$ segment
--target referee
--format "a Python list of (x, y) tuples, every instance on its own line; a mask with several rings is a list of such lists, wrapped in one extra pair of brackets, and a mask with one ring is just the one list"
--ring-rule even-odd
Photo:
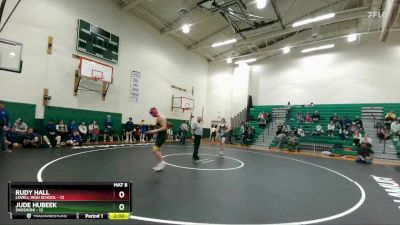
[(199, 155), (198, 157), (198, 152), (200, 145), (201, 140), (203, 132), (203, 128), (201, 124), (202, 120), (202, 116), (198, 116), (196, 122), (192, 123), (192, 132), (193, 136), (192, 137), (194, 141), (194, 146), (193, 159), (196, 161), (200, 159)]

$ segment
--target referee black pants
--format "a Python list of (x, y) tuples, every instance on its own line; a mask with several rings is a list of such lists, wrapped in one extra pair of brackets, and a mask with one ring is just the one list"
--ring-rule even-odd
[(200, 145), (201, 139), (201, 135), (194, 135), (194, 148), (193, 157), (198, 157), (198, 152)]

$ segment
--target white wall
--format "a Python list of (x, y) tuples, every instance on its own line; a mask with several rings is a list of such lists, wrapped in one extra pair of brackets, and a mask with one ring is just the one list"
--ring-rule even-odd
[[(13, 40), (24, 44), (24, 51), (23, 55), (24, 65), (22, 74), (0, 71), (0, 96), (3, 100), (37, 104), (37, 118), (43, 118), (42, 100), (43, 88), (49, 88), (52, 99), (49, 105), (64, 107), (116, 112), (123, 113), (123, 121), (132, 115), (135, 121), (142, 119), (151, 119), (148, 113), (149, 107), (156, 106), (167, 117), (189, 119), (190, 112), (183, 115), (181, 111), (171, 112), (171, 95), (191, 97), (192, 85), (195, 89), (195, 115), (200, 115), (202, 108), (206, 106), (207, 80), (208, 63), (201, 57), (189, 51), (183, 46), (170, 38), (160, 35), (159, 32), (138, 18), (128, 13), (123, 13), (116, 4), (109, 0), (23, 0), (17, 9), (0, 37)], [(78, 60), (72, 58), (72, 54), (84, 54), (76, 52), (76, 31), (78, 17), (91, 22), (120, 37), (120, 43), (119, 64), (113, 64), (115, 79), (109, 90), (105, 101), (101, 101), (101, 95), (89, 92), (79, 92), (77, 97), (73, 97), (74, 70), (78, 68)], [(128, 103), (129, 81), (130, 70), (139, 70), (142, 74), (140, 104)], [(53, 55), (47, 55), (47, 39), (49, 35), (54, 36)], [(173, 90), (171, 84), (188, 89), (186, 93)], [(7, 1), (9, 11), (10, 4), (14, 5), (16, 0)]]
[(378, 34), (362, 36), (359, 42), (347, 43), (345, 39), (336, 40), (336, 48), (317, 53), (301, 54), (299, 49), (293, 49), (290, 54), (278, 56), (271, 60), (258, 63), (252, 67), (252, 76), (260, 76), (258, 100), (257, 104), (266, 105), (281, 105), (290, 100), (292, 104), (317, 103), (387, 103), (400, 102), (399, 86), (400, 80), (400, 71), (398, 66), (400, 61), (400, 50), (399, 33), (393, 33), (387, 44), (378, 44)]
[(219, 120), (224, 117), (229, 121), (229, 119), (237, 114), (247, 106), (247, 98), (249, 93), (250, 71), (250, 67), (246, 66), (238, 67), (235, 65), (228, 64), (225, 62), (219, 62), (209, 64), (208, 80), (207, 107), (205, 121), (205, 126), (209, 127), (212, 120)]

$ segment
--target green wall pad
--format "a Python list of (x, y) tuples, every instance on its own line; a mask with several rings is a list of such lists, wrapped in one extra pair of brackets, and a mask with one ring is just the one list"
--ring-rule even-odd
[(13, 125), (16, 119), (21, 118), (23, 119), (28, 126), (29, 127), (34, 127), (35, 125), (35, 117), (36, 105), (32, 104), (19, 103), (13, 102), (5, 102), (5, 109), (9, 112), (10, 116), (10, 124)]
[(92, 120), (96, 120), (96, 121), (99, 126), (100, 130), (104, 130), (104, 123), (107, 115), (111, 115), (113, 123), (113, 130), (117, 133), (121, 133), (122, 129), (121, 125), (122, 115), (121, 113), (115, 113), (99, 111), (83, 110), (80, 109), (66, 108), (49, 106), (45, 108), (44, 123), (45, 125), (49, 119), (54, 120), (57, 125), (60, 119), (64, 120), (65, 124), (69, 124), (71, 120), (75, 120), (78, 125), (82, 122), (85, 122), (88, 126)]

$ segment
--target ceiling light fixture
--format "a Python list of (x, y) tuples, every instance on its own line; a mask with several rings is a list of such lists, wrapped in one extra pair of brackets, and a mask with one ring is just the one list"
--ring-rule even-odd
[(252, 59), (251, 59), (236, 61), (235, 64), (249, 63), (254, 62), (257, 60), (254, 58)]
[(347, 36), (347, 41), (349, 42), (353, 42), (357, 40), (358, 35), (356, 34), (351, 34)]
[(225, 41), (212, 44), (211, 46), (214, 48), (215, 47), (223, 46), (224, 45), (231, 44), (237, 42), (237, 39), (231, 39), (226, 41)]
[(302, 50), (301, 53), (306, 53), (316, 51), (327, 49), (333, 48), (336, 45), (332, 44), (327, 44), (329, 45), (325, 45), (317, 47), (305, 49)]
[(331, 13), (323, 15), (308, 19), (299, 21), (294, 23), (292, 26), (292, 27), (296, 27), (304, 25), (311, 23), (317, 22), (323, 20), (329, 19), (335, 17), (335, 13)]
[(186, 24), (185, 23), (182, 27), (182, 32), (185, 33), (189, 33), (190, 31), (190, 25)]
[(266, 7), (267, 3), (267, 0), (256, 0), (256, 4), (258, 9), (262, 9)]
[(285, 54), (289, 53), (291, 49), (289, 48), (291, 47), (286, 46), (288, 47), (284, 47), (282, 50), (284, 54)]

